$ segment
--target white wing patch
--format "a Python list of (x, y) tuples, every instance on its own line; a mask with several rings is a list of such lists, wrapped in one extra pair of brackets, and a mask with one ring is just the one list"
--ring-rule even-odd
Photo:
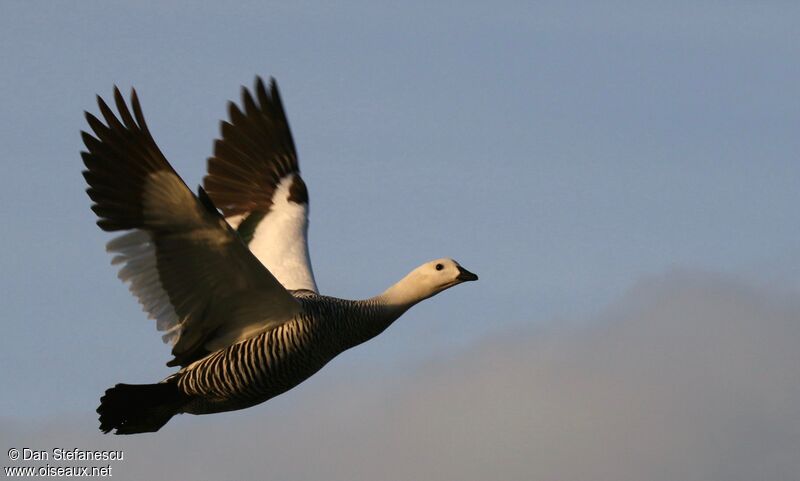
[[(268, 269), (287, 290), (305, 289), (317, 292), (317, 288), (312, 271), (307, 244), (308, 220), (308, 204), (290, 201), (290, 188), (294, 180), (295, 174), (291, 174), (281, 179), (274, 192), (269, 212), (263, 217), (254, 230), (252, 239), (248, 245), (251, 251)], [(243, 216), (238, 215), (225, 219), (234, 227), (240, 226)]]

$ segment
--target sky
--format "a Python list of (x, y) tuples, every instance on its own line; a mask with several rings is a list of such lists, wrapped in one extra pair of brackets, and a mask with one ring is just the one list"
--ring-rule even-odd
[[(127, 459), (113, 466), (117, 479), (190, 475), (198, 479), (315, 479), (514, 479), (785, 480), (800, 470), (800, 384), (797, 371), (800, 336), (800, 225), (795, 217), (800, 197), (800, 7), (792, 2), (697, 2), (411, 2), (401, 5), (376, 2), (41, 2), (3, 1), (0, 18), (0, 137), (5, 181), (0, 196), (4, 249), (0, 250), (0, 285), (4, 333), (0, 340), (0, 466), (15, 465), (4, 456), (10, 447), (124, 449)], [(97, 112), (95, 96), (135, 87), (154, 138), (189, 186), (199, 184), (227, 105), (259, 75), (278, 79), (311, 199), (310, 251), (317, 282), (323, 294), (361, 299), (379, 293), (421, 262), (448, 255), (481, 277), (416, 306), (379, 337), (340, 356), (298, 388), (253, 409), (211, 416), (178, 416), (157, 434), (122, 438), (100, 435), (94, 411), (101, 393), (116, 382), (149, 383), (168, 375), (169, 350), (121, 281), (103, 248), (110, 237), (95, 227), (79, 157), (85, 110)]]

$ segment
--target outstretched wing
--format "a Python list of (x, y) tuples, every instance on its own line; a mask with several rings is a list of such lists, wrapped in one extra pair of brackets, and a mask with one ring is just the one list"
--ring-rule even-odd
[(99, 96), (98, 102), (105, 124), (87, 111), (86, 118), (95, 136), (81, 132), (87, 151), (80, 153), (87, 168), (83, 174), (89, 186), (87, 193), (94, 202), (91, 209), (99, 216), (98, 225), (105, 231), (130, 231), (110, 241), (106, 249), (115, 254), (112, 263), (122, 265), (119, 278), (130, 284), (130, 289), (164, 333), (165, 342), (172, 341), (174, 358), (168, 365), (185, 365), (212, 352), (288, 320), (301, 309), (299, 304), (258, 261), (230, 228), (202, 190), (195, 196), (173, 169), (157, 146), (148, 129), (135, 91), (131, 95), (132, 115), (116, 87), (114, 94), (119, 120)]
[(254, 95), (243, 87), (242, 92), (243, 111), (232, 102), (228, 106), (230, 121), (221, 123), (221, 138), (215, 141), (214, 156), (208, 159), (208, 173), (204, 180), (205, 190), (253, 253), (287, 289), (306, 289), (317, 292), (316, 285), (310, 263), (307, 244), (308, 214), (308, 193), (300, 173), (294, 144), (275, 80), (271, 79), (268, 93), (261, 78), (257, 77)]

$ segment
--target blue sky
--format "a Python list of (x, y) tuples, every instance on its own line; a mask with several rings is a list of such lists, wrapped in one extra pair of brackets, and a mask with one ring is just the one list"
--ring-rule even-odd
[[(153, 382), (167, 374), (168, 349), (115, 273), (103, 248), (109, 237), (95, 226), (81, 173), (79, 130), (86, 129), (83, 110), (96, 111), (95, 95), (109, 96), (115, 84), (126, 90), (135, 85), (156, 141), (190, 186), (199, 184), (228, 100), (238, 99), (240, 85), (251, 85), (255, 75), (277, 77), (311, 194), (311, 256), (320, 290), (331, 295), (356, 298), (375, 295), (421, 262), (451, 255), (482, 278), (417, 306), (381, 337), (341, 357), (275, 407), (277, 411), (355, 375), (363, 380), (401, 376), (434, 360), (453, 359), (500, 335), (606, 323), (645, 279), (677, 272), (716, 277), (764, 291), (767, 299), (790, 299), (800, 291), (800, 224), (797, 220), (800, 138), (800, 7), (791, 2), (424, 2), (387, 5), (374, 2), (216, 2), (197, 5), (187, 2), (9, 2), (4, 2), (0, 30), (0, 137), (5, 175), (0, 208), (5, 227), (0, 261), (4, 332), (0, 342), (0, 421), (47, 426), (66, 415), (95, 429), (94, 410), (101, 391), (117, 382)], [(109, 438), (89, 437), (85, 444), (100, 445)]]

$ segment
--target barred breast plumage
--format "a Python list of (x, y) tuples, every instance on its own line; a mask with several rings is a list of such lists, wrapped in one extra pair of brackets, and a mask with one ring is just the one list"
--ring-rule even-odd
[(388, 326), (389, 317), (380, 315), (380, 305), (371, 301), (351, 301), (323, 296), (306, 291), (297, 295), (304, 310), (292, 319), (273, 329), (214, 353), (186, 367), (174, 376), (180, 390), (194, 398), (182, 411), (194, 414), (204, 414), (241, 409), (261, 403), (290, 389), (310, 377), (341, 352), (376, 335)]
[(444, 258), (422, 264), (378, 296), (363, 300), (347, 300), (319, 295), (311, 267), (307, 243), (309, 193), (300, 175), (294, 144), (274, 79), (268, 89), (259, 77), (254, 92), (242, 89), (242, 108), (229, 103), (229, 121), (222, 122), (221, 134), (208, 161), (208, 174), (196, 195), (187, 187), (158, 148), (146, 124), (136, 92), (132, 90), (130, 110), (118, 89), (113, 90), (118, 117), (100, 97), (97, 102), (104, 121), (86, 112), (92, 134), (83, 131), (86, 189), (102, 230), (124, 233), (107, 243), (107, 250), (115, 255), (111, 263), (122, 265), (119, 274), (172, 347), (173, 358), (166, 365), (182, 367), (178, 372), (155, 384), (118, 384), (107, 390), (98, 409), (101, 431), (128, 434), (157, 431), (177, 413), (205, 414), (247, 408), (287, 391), (315, 373), (338, 354), (377, 335), (413, 305), (459, 283), (478, 279), (452, 259)]

